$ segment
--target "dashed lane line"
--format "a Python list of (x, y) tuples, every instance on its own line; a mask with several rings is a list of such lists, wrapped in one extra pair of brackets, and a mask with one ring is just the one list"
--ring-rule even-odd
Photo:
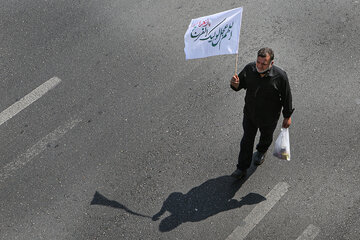
[(57, 86), (61, 81), (62, 80), (56, 77), (53, 77), (41, 85), (12, 105), (2, 112), (0, 114), (0, 125), (1, 125), (13, 117), (18, 113), (40, 98), (50, 90)]
[(320, 230), (319, 228), (311, 224), (304, 230), (304, 232), (295, 240), (311, 240), (315, 239), (315, 237), (319, 234)]
[(279, 182), (266, 196), (266, 200), (258, 204), (250, 213), (244, 220), (245, 224), (242, 226), (238, 226), (225, 240), (242, 240), (246, 238), (246, 237), (255, 227), (271, 209), (281, 198), (288, 190), (289, 186), (286, 182)]
[(81, 119), (72, 119), (62, 126), (57, 128), (39, 141), (31, 147), (24, 153), (19, 156), (13, 161), (4, 166), (0, 171), (0, 183), (5, 181), (8, 177), (12, 176), (15, 171), (21, 168), (32, 160), (36, 156), (42, 152), (46, 149), (48, 144), (55, 142), (58, 140), (70, 130), (75, 127), (78, 123), (82, 121)]

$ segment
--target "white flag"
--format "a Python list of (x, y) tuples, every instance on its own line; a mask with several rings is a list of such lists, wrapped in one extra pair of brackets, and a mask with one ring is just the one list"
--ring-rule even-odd
[(184, 37), (185, 43), (185, 47), (184, 49), (187, 61), (189, 59), (203, 58), (216, 55), (231, 54), (237, 54), (238, 52), (241, 25), (242, 13), (242, 7), (199, 18), (192, 20), (187, 31), (186, 32)]

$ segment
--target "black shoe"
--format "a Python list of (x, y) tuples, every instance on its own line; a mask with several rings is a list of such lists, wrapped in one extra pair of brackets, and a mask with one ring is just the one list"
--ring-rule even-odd
[(231, 178), (232, 177), (239, 179), (240, 179), (246, 176), (247, 172), (248, 171), (244, 170), (237, 169), (231, 174)]
[(253, 157), (254, 161), (255, 166), (256, 165), (260, 165), (265, 161), (266, 153), (267, 152), (263, 153), (258, 151), (256, 152), (255, 152)]

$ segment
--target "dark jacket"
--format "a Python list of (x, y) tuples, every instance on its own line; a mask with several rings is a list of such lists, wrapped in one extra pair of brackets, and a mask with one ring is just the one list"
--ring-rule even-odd
[(289, 118), (294, 110), (292, 107), (292, 96), (286, 72), (279, 68), (280, 67), (273, 66), (267, 74), (262, 78), (256, 69), (256, 63), (252, 62), (244, 67), (244, 69), (238, 74), (240, 81), (238, 90), (231, 86), (232, 90), (238, 91), (241, 89), (246, 89), (244, 112), (245, 117), (248, 117), (254, 121), (257, 125), (262, 126), (270, 125), (276, 123), (280, 117), (281, 107), (284, 118)]

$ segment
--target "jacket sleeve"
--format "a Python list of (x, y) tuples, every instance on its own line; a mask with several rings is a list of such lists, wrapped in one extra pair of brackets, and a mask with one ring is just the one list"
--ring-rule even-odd
[(247, 67), (249, 66), (245, 66), (245, 68), (238, 74), (239, 80), (239, 86), (238, 88), (234, 88), (230, 83), (230, 87), (235, 91), (238, 91), (242, 89), (246, 89), (246, 83), (245, 79), (247, 74), (246, 71), (247, 73)]
[(283, 78), (281, 90), (281, 103), (283, 108), (282, 113), (284, 118), (290, 118), (295, 109), (292, 106), (292, 96), (290, 87), (289, 82), (287, 77), (287, 73), (286, 75), (285, 71), (282, 77)]

